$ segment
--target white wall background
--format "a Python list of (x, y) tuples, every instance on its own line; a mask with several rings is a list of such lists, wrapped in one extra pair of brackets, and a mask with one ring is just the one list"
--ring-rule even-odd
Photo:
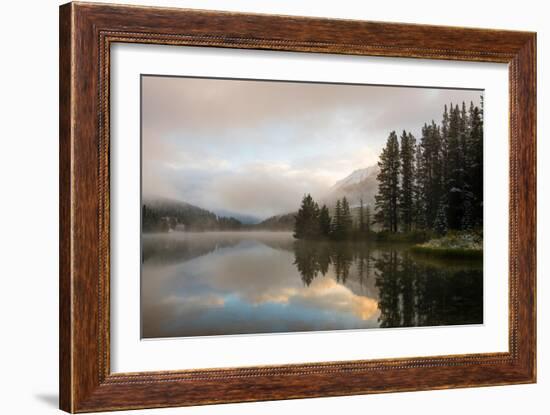
[[(60, 2), (52, 0), (28, 0), (19, 2), (4, 2), (1, 9), (0, 120), (0, 320), (2, 331), (0, 346), (0, 412), (8, 414), (45, 414), (57, 412), (58, 272), (58, 6)], [(547, 118), (550, 89), (544, 81), (544, 70), (550, 62), (550, 14), (544, 2), (535, 0), (487, 2), (464, 0), (457, 2), (399, 0), (382, 2), (281, 0), (248, 1), (240, 0), (139, 1), (133, 0), (133, 4), (162, 5), (209, 9), (346, 18), (538, 31), (538, 172), (539, 194), (538, 218), (539, 384), (530, 385), (285, 401), (143, 411), (141, 413), (174, 414), (209, 414), (348, 413), (383, 412), (387, 413), (462, 414), (466, 412), (510, 414), (521, 412), (536, 414), (548, 413), (550, 381), (549, 307), (543, 298), (550, 289), (546, 276), (550, 271), (550, 262), (544, 254), (550, 250), (548, 218), (550, 191), (544, 188), (550, 177), (550, 144), (547, 140), (550, 126)]]

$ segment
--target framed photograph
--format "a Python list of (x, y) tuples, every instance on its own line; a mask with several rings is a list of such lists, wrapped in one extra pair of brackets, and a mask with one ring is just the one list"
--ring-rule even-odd
[(69, 413), (527, 383), (536, 382), (536, 160), (536, 34), (525, 32), (98, 4), (70, 3), (60, 7), (60, 407)]

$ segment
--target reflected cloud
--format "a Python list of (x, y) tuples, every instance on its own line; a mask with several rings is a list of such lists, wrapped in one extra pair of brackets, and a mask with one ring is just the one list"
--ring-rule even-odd
[(378, 317), (378, 303), (375, 299), (358, 295), (353, 292), (347, 287), (337, 282), (333, 278), (327, 277), (320, 277), (312, 282), (308, 287), (304, 287), (291, 298), (287, 299), (287, 302), (294, 302), (302, 304), (306, 304), (315, 308), (336, 312), (350, 313), (362, 320), (370, 320)]
[[(482, 323), (483, 319), (483, 295), (482, 262), (439, 263), (411, 256), (406, 249), (360, 243), (316, 242), (296, 243), (288, 232), (209, 232), (156, 235), (152, 240), (163, 248), (149, 253), (142, 269), (142, 332), (145, 337), (202, 336), (207, 335), (306, 331)], [(176, 261), (179, 251), (182, 260)]]
[[(239, 232), (225, 235), (231, 243), (216, 241), (210, 233), (196, 234), (194, 239), (185, 234), (165, 236), (183, 253), (196, 252), (198, 256), (179, 263), (163, 263), (150, 257), (143, 265), (142, 295), (143, 325), (146, 337), (165, 337), (178, 330), (196, 333), (206, 330), (215, 333), (222, 331), (242, 330), (246, 332), (324, 330), (342, 327), (353, 328), (364, 327), (364, 322), (371, 326), (377, 325), (377, 302), (375, 298), (366, 297), (364, 292), (353, 292), (358, 284), (343, 285), (336, 281), (336, 270), (329, 269), (326, 276), (315, 279), (309, 286), (305, 284), (293, 260), (292, 237), (286, 232), (273, 233)], [(277, 322), (274, 329), (274, 321), (264, 321), (270, 314)], [(205, 327), (199, 328), (198, 322), (205, 320)], [(196, 244), (198, 248), (189, 248), (189, 244)], [(280, 248), (286, 240), (287, 249)], [(187, 244), (182, 252), (182, 240)], [(169, 257), (178, 256), (175, 250)], [(211, 318), (214, 314), (218, 316), (214, 322)]]

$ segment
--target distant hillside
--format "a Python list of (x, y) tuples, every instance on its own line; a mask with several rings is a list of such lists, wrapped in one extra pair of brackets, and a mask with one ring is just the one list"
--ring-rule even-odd
[(262, 220), (255, 216), (239, 213), (233, 211), (222, 209), (215, 209), (214, 212), (216, 214), (220, 217), (232, 217), (240, 221), (241, 223), (249, 225), (250, 224), (257, 224)]
[[(258, 219), (252, 216), (239, 214), (223, 210), (217, 210), (217, 214), (211, 211), (185, 202), (168, 199), (152, 199), (143, 201), (142, 214), (143, 231), (148, 232), (178, 230), (251, 230), (256, 229), (276, 231), (290, 231), (294, 229), (296, 212), (276, 215), (257, 223)], [(379, 171), (378, 164), (362, 169), (356, 170), (349, 175), (335, 183), (319, 204), (326, 204), (332, 213), (337, 200), (346, 197), (351, 207), (352, 216), (357, 217), (359, 204), (362, 199), (365, 206), (370, 205), (372, 213), (374, 209), (375, 196), (378, 190), (377, 176)]]
[(327, 195), (322, 199), (322, 203), (326, 203), (329, 207), (333, 207), (338, 199), (346, 197), (352, 207), (359, 205), (362, 198), (364, 204), (374, 207), (375, 196), (378, 190), (378, 183), (376, 178), (379, 172), (379, 168), (377, 164), (366, 168), (356, 170), (346, 177), (334, 184)]
[(169, 199), (149, 199), (142, 202), (142, 227), (144, 232), (164, 231), (168, 231), (180, 228), (183, 230), (215, 230), (238, 229), (243, 225), (240, 221), (231, 217), (225, 217), (219, 216), (205, 209), (192, 205), (188, 203)]
[(268, 230), (279, 231), (289, 231), (294, 229), (295, 220), (295, 216), (298, 212), (294, 212), (285, 214), (273, 216), (265, 220), (254, 226), (255, 228)]

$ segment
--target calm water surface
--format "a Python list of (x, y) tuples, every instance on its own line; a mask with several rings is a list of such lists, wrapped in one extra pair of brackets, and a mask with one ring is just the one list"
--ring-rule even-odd
[(166, 234), (147, 234), (143, 236), (141, 308), (143, 338), (351, 329), (476, 324), (483, 323), (483, 292), (482, 261), (451, 261), (411, 254), (407, 245), (376, 244), (361, 242), (328, 242), (295, 241), (288, 232), (216, 232), (194, 233), (175, 232)]

